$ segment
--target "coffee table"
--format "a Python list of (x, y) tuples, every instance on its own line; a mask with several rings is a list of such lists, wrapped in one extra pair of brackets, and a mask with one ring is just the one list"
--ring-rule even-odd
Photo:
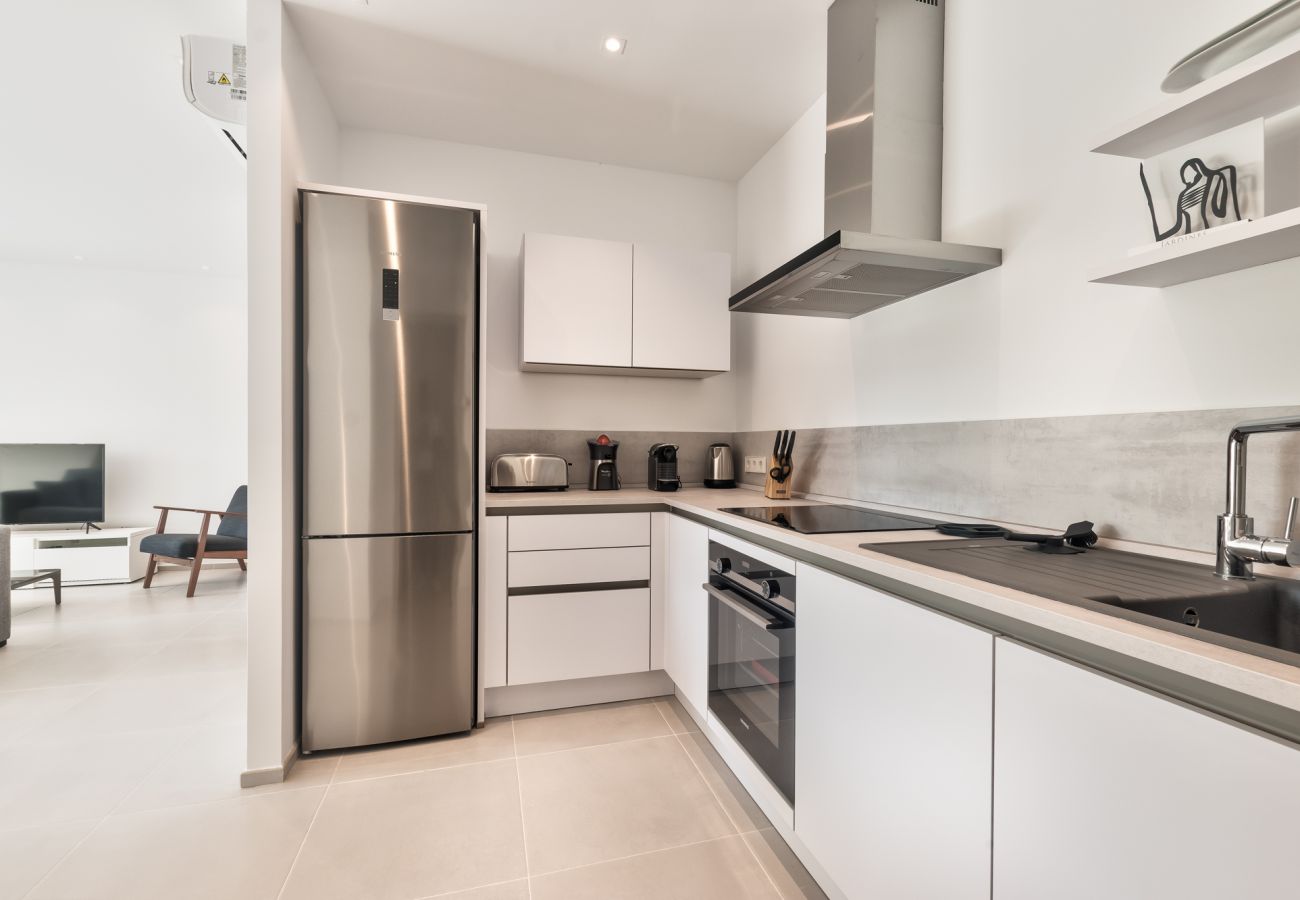
[(61, 605), (61, 569), (38, 569), (36, 570), (13, 570), (10, 575), (10, 588), (14, 589), (36, 583), (48, 579), (52, 581), (56, 605)]

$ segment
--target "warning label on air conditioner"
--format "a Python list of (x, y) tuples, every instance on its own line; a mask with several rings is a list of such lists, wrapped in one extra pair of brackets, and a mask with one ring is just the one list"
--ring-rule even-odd
[(235, 44), (232, 48), (232, 67), (233, 79), (229, 82), (231, 99), (238, 100), (246, 100), (247, 96), (246, 86), (247, 82), (246, 73), (246, 46)]

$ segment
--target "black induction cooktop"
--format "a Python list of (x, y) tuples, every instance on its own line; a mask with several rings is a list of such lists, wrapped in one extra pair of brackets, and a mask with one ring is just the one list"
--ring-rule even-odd
[(914, 517), (877, 512), (856, 507), (834, 504), (728, 508), (719, 511), (738, 515), (761, 522), (774, 525), (805, 534), (814, 534), (919, 530), (934, 528), (939, 522)]

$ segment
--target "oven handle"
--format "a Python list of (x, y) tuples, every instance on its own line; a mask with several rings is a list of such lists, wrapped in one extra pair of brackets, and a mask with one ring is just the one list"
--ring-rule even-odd
[[(772, 599), (774, 583), (755, 581), (729, 568), (729, 563), (725, 558), (711, 561), (710, 568), (721, 577), (734, 583), (738, 586), (766, 599)], [(779, 588), (776, 593), (779, 595)]]
[(710, 583), (706, 583), (701, 586), (710, 596), (727, 606), (732, 610), (753, 624), (768, 631), (776, 631), (788, 629), (793, 627), (793, 623), (778, 618), (766, 616), (756, 611), (752, 605), (742, 599), (738, 599), (723, 589), (717, 587)]

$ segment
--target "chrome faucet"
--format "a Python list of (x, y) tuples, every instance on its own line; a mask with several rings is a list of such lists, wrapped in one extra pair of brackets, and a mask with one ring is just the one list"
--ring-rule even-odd
[(1300, 567), (1300, 541), (1292, 538), (1297, 511), (1297, 498), (1291, 497), (1283, 538), (1255, 536), (1253, 519), (1245, 514), (1247, 438), (1253, 434), (1290, 431), (1300, 432), (1300, 416), (1240, 423), (1231, 431), (1228, 441), (1226, 512), (1218, 517), (1216, 556), (1216, 574), (1223, 578), (1253, 579), (1253, 562), (1264, 562), (1284, 566)]

